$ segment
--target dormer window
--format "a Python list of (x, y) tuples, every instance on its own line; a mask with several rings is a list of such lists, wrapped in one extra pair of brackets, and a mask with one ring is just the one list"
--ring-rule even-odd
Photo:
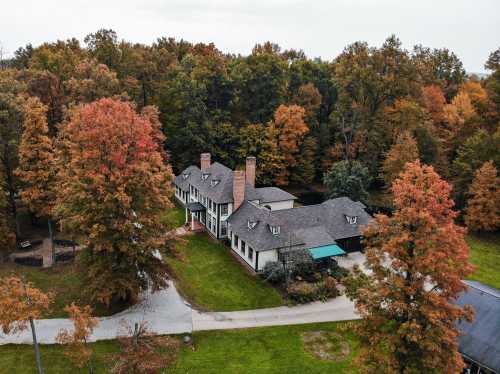
[(188, 178), (190, 174), (188, 173), (184, 173), (183, 175), (183, 179), (186, 180)]
[(211, 181), (211, 187), (215, 187), (220, 181), (221, 180), (214, 179), (212, 180)]
[(351, 216), (345, 215), (347, 223), (351, 225), (355, 225), (357, 222), (357, 216)]
[(271, 231), (273, 235), (279, 235), (280, 233), (280, 226), (270, 226), (270, 231)]
[(210, 174), (208, 173), (203, 173), (201, 177), (202, 180), (204, 181), (208, 178)]
[(256, 221), (252, 221), (248, 220), (247, 225), (249, 230), (252, 230), (257, 224), (257, 222)]

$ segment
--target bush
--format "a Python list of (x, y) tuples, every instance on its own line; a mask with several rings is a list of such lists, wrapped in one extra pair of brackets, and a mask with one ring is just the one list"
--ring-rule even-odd
[(324, 281), (319, 284), (318, 291), (318, 298), (325, 301), (330, 298), (334, 298), (338, 296), (339, 294), (337, 287), (337, 280), (333, 277), (329, 276), (324, 279)]
[(337, 266), (331, 270), (330, 275), (338, 281), (349, 275), (349, 270), (339, 266)]
[(301, 281), (297, 281), (290, 284), (287, 289), (287, 293), (292, 300), (298, 303), (307, 303), (318, 299), (318, 293), (319, 289), (317, 285), (315, 284)]
[(282, 264), (278, 262), (274, 261), (272, 262), (268, 262), (264, 267), (260, 275), (267, 281), (273, 284), (280, 284), (285, 282), (285, 273)]

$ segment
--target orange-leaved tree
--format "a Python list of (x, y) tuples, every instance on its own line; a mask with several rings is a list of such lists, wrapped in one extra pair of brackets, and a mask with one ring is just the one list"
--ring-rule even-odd
[(92, 357), (92, 350), (88, 345), (88, 340), (94, 329), (98, 324), (98, 319), (92, 316), (92, 308), (88, 305), (81, 308), (73, 303), (64, 308), (73, 323), (74, 327), (72, 331), (61, 329), (56, 338), (57, 342), (67, 345), (64, 353), (77, 367), (82, 368), (86, 365), (88, 368), (89, 374), (93, 374)]
[(497, 176), (497, 171), (492, 161), (489, 161), (484, 163), (480, 169), (476, 171), (474, 179), (469, 189), (470, 198), (467, 203), (465, 222), (470, 230), (477, 231), (494, 231), (500, 229), (500, 177)]
[(304, 122), (305, 112), (304, 108), (297, 105), (289, 105), (291, 106), (280, 105), (277, 109), (274, 115), (274, 121), (270, 122), (268, 127), (274, 129), (276, 142), (278, 151), (284, 159), (287, 167), (283, 168), (276, 179), (276, 183), (282, 185), (287, 185), (290, 172), (290, 168), (296, 167), (298, 153), (303, 140), (305, 136), (309, 131), (308, 125)]
[(14, 276), (11, 276), (0, 279), (0, 327), (5, 334), (13, 334), (27, 329), (29, 323), (31, 329), (37, 367), (39, 374), (44, 374), (41, 362), (39, 347), (36, 335), (34, 320), (39, 319), (44, 311), (48, 310), (53, 298), (52, 294), (46, 294), (34, 287), (32, 284)]
[(467, 286), (460, 280), (472, 272), (472, 267), (468, 261), (469, 250), (464, 238), (465, 230), (454, 223), (457, 213), (452, 210), (454, 204), (449, 195), (452, 188), (430, 166), (422, 165), (417, 161), (407, 165), (392, 187), (395, 210), (393, 216), (377, 215), (374, 222), (365, 231), (366, 263), (371, 275), (358, 275), (361, 285), (354, 291), (355, 307), (363, 318), (357, 330), (363, 345), (358, 361), (365, 373), (378, 373), (382, 367), (385, 373), (458, 373), (464, 365), (458, 350), (456, 321), (461, 318), (472, 319), (472, 310), (467, 307), (463, 308), (452, 303)]
[(167, 286), (167, 267), (158, 254), (160, 249), (172, 248), (172, 234), (166, 234), (167, 228), (161, 219), (166, 209), (173, 207), (170, 199), (172, 174), (163, 162), (155, 130), (148, 119), (136, 113), (132, 104), (112, 99), (102, 99), (72, 110), (69, 121), (61, 130), (59, 159), (61, 166), (59, 176), (61, 182), (58, 197), (58, 213), (62, 220), (63, 227), (83, 238), (86, 249), (84, 257), (88, 266), (87, 287), (93, 299), (108, 305), (113, 301), (133, 301), (141, 291), (150, 287), (153, 291)]
[(22, 182), (22, 187), (20, 195), (22, 200), (36, 216), (48, 218), (49, 232), (52, 240), (52, 229), (51, 220), (55, 199), (55, 188), (56, 166), (54, 155), (53, 143), (49, 135), (49, 131), (47, 123), (47, 108), (37, 97), (32, 97), (26, 100), (25, 109), (24, 127), (19, 148), (19, 165), (16, 171), (16, 174)]
[(397, 139), (388, 152), (381, 168), (381, 173), (387, 187), (390, 188), (392, 183), (403, 169), (407, 162), (413, 162), (420, 158), (416, 141), (408, 132), (403, 132), (397, 136)]
[(118, 342), (120, 346), (120, 352), (112, 357), (113, 365), (111, 369), (111, 373), (116, 374), (153, 374), (166, 367), (175, 360), (177, 352), (179, 348), (179, 340), (173, 337), (167, 336), (155, 336), (148, 331), (146, 323), (137, 324), (136, 322), (133, 332), (130, 326), (126, 326), (127, 334), (118, 338)]

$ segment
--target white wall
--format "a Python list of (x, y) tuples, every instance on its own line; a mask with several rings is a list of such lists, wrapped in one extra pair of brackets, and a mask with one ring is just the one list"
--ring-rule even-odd
[(259, 252), (259, 258), (258, 269), (256, 270), (262, 270), (267, 262), (276, 261), (278, 261), (278, 257), (277, 250), (273, 250), (263, 251)]
[(271, 210), (278, 210), (289, 209), (293, 208), (294, 200), (287, 200), (289, 201), (284, 201), (268, 203), (263, 203), (260, 205), (265, 206), (270, 206)]

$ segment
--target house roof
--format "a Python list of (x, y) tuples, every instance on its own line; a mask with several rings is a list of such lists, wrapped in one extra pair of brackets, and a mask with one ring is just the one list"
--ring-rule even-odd
[[(231, 229), (244, 240), (249, 242), (256, 250), (267, 250), (281, 248), (308, 248), (331, 244), (335, 244), (336, 240), (360, 235), (360, 227), (368, 225), (372, 218), (366, 213), (364, 204), (353, 201), (345, 197), (325, 201), (321, 204), (272, 211), (247, 201), (235, 212), (228, 219)], [(357, 216), (357, 223), (352, 225), (347, 222), (344, 215)], [(274, 235), (268, 226), (280, 226), (280, 235)], [(258, 222), (254, 228), (249, 229), (247, 221)]]
[(459, 305), (463, 306), (468, 304), (472, 306), (475, 312), (475, 317), (473, 322), (462, 321), (457, 324), (462, 334), (459, 338), (459, 351), (467, 357), (476, 362), (496, 372), (500, 372), (500, 290), (483, 285), (479, 282), (471, 281), (464, 281), (469, 287), (467, 291), (462, 294), (456, 302)]
[[(220, 163), (214, 161), (204, 173), (196, 166), (190, 166), (183, 171), (175, 178), (174, 183), (179, 188), (184, 191), (189, 191), (189, 184), (195, 186), (201, 193), (217, 203), (228, 203), (233, 202), (233, 171)], [(297, 198), (287, 192), (275, 187), (256, 188), (248, 184), (245, 186), (245, 200), (256, 201), (263, 203), (292, 200)], [(203, 174), (207, 174), (206, 179), (202, 178)]]

